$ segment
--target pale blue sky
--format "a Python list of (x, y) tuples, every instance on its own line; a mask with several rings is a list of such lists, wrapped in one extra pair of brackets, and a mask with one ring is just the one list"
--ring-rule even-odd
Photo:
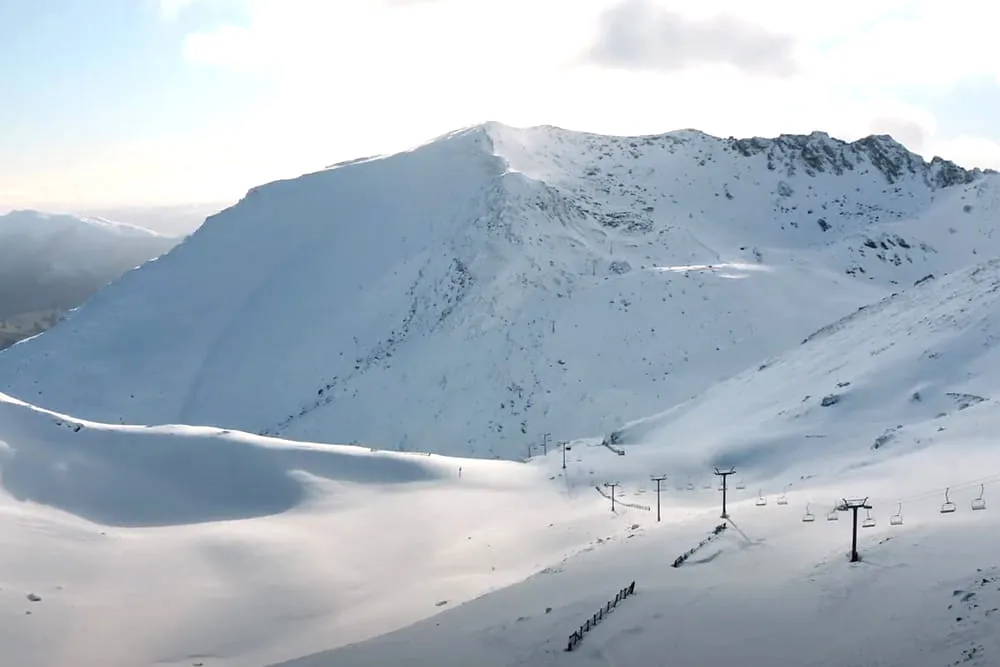
[(255, 184), (312, 170), (342, 159), (403, 148), (459, 126), (492, 119), (519, 125), (545, 123), (608, 133), (645, 133), (693, 126), (720, 135), (765, 135), (821, 129), (850, 140), (872, 132), (889, 132), (923, 155), (939, 154), (965, 164), (1000, 168), (1000, 65), (991, 31), (1000, 21), (1000, 10), (978, 0), (843, 0), (826, 6), (795, 0), (701, 0), (696, 5), (678, 0), (574, 0), (572, 13), (563, 0), (0, 0), (0, 208), (164, 204), (236, 198)]
[[(59, 200), (58, 181), (50, 184), (32, 182), (32, 178), (100, 167), (102, 155), (118, 146), (221, 123), (259, 101), (263, 92), (252, 76), (201, 66), (182, 57), (183, 44), (189, 30), (241, 20), (240, 3), (195, 3), (175, 22), (165, 22), (158, 0), (0, 0), (0, 81), (5, 93), (0, 111), (0, 192), (17, 183)], [(99, 172), (91, 175), (87, 185), (99, 187)]]
[[(173, 127), (195, 124), (237, 111), (241, 105), (255, 101), (253, 81), (217, 70), (200, 67), (180, 58), (186, 24), (166, 25), (160, 19), (156, 3), (127, 0), (0, 0), (0, 80), (11, 94), (0, 107), (0, 130), (6, 155), (20, 162), (45, 161), (45, 154), (66, 145), (96, 150), (109, 142), (168, 131)], [(209, 5), (194, 6), (205, 25), (221, 20)]]

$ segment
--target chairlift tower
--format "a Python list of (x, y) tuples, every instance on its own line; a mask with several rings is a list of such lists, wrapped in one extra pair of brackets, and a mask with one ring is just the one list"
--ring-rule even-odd
[(568, 445), (568, 441), (563, 441), (560, 443), (562, 450), (562, 469), (565, 470), (567, 466), (566, 465), (566, 451), (572, 449)]
[(729, 518), (727, 511), (727, 477), (736, 473), (735, 468), (731, 468), (727, 471), (720, 471), (717, 466), (714, 470), (714, 474), (721, 477), (722, 483), (722, 509), (721, 518), (725, 519)]
[(617, 482), (611, 483), (606, 482), (603, 486), (611, 488), (611, 497), (610, 495), (611, 503), (611, 511), (614, 512), (615, 510), (615, 488), (621, 485)]
[(868, 502), (868, 497), (861, 499), (843, 499), (842, 503), (836, 508), (840, 511), (853, 511), (853, 517), (852, 543), (851, 558), (851, 562), (858, 562), (860, 559), (857, 552), (858, 514), (860, 509), (872, 510), (872, 506)]
[(657, 504), (657, 522), (661, 522), (660, 500), (661, 482), (665, 481), (667, 477), (665, 474), (660, 476), (651, 476), (651, 480), (656, 482)]

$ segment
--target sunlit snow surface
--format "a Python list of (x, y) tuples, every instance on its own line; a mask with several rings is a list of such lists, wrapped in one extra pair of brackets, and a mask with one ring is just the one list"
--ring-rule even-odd
[[(371, 160), (256, 191), (163, 258), (131, 273), (55, 329), (0, 355), (0, 378), (11, 395), (0, 397), (0, 662), (20, 667), (103, 666), (299, 667), (565, 665), (987, 667), (1000, 661), (998, 553), (1000, 269), (991, 240), (997, 212), (995, 176), (936, 190), (918, 175), (889, 186), (874, 173), (790, 175), (767, 167), (765, 154), (737, 158), (697, 132), (650, 140), (681, 163), (642, 182), (664, 211), (650, 241), (560, 209), (615, 182), (573, 176), (592, 167), (636, 175), (655, 166), (618, 160), (646, 141), (491, 127), (457, 134), (398, 158)], [(247, 433), (317, 396), (317, 381), (390, 332), (415, 298), (420, 307), (406, 343), (335, 391), (337, 399), (284, 429), (303, 443)], [(753, 218), (749, 202), (810, 191), (830, 208), (861, 189), (901, 215), (888, 222), (846, 214), (799, 235), (783, 208), (811, 206), (808, 196)], [(730, 528), (676, 569), (670, 566), (721, 522), (715, 467), (734, 466)], [(869, 498), (876, 526), (859, 530), (860, 563), (849, 564), (850, 516), (829, 511), (843, 498)], [(457, 256), (477, 280), (444, 319), (447, 268)], [(567, 653), (567, 637), (633, 580), (637, 589)], [(657, 524), (654, 474), (667, 474)], [(347, 200), (365, 212), (346, 219), (333, 204)], [(489, 180), (510, 166), (521, 180)], [(613, 514), (604, 483), (618, 483)], [(942, 515), (946, 487), (958, 511)], [(356, 439), (366, 446), (320, 444)], [(971, 509), (982, 491), (987, 509)]]
[(715, 265), (653, 266), (652, 270), (658, 272), (684, 273), (708, 271), (721, 278), (734, 279), (743, 279), (757, 272), (771, 271), (771, 268), (766, 266), (742, 263), (724, 263)]
[[(605, 137), (549, 128), (516, 129), (489, 123), (457, 132), (401, 154), (364, 160), (253, 189), (238, 205), (217, 214), (169, 254), (126, 275), (49, 334), (0, 354), (0, 390), (40, 406), (107, 423), (202, 424), (311, 441), (355, 442), (387, 449), (519, 460), (549, 432), (557, 439), (595, 436), (687, 399), (767, 357), (783, 352), (817, 328), (931, 274), (939, 275), (1000, 253), (995, 221), (1000, 205), (1000, 178), (926, 163), (887, 138), (845, 145), (821, 134), (741, 143), (686, 130), (652, 137)], [(714, 267), (661, 272), (658, 267)]]

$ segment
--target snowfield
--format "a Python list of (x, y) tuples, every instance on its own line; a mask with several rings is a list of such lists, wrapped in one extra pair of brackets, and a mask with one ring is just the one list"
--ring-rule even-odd
[[(640, 665), (773, 667), (986, 667), (1000, 662), (1000, 449), (1000, 261), (992, 236), (1000, 211), (997, 175), (921, 160), (884, 136), (847, 144), (823, 135), (727, 141), (692, 131), (629, 139), (489, 124), (443, 137), (401, 155), (367, 159), (254, 190), (163, 257), (125, 275), (51, 330), (0, 354), (0, 656), (17, 667), (271, 667)], [(860, 562), (850, 563), (851, 516), (834, 508), (846, 498), (867, 498), (874, 527), (858, 527)], [(714, 467), (733, 467), (725, 523)], [(658, 518), (654, 475), (665, 475)]]

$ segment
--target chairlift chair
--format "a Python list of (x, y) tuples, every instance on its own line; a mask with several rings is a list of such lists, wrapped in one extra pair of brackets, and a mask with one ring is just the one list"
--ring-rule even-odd
[(903, 518), (901, 512), (901, 501), (898, 505), (897, 513), (890, 516), (889, 523), (894, 526), (903, 524)]
[(777, 501), (777, 505), (787, 505), (788, 501), (786, 495), (788, 487), (786, 485), (785, 489), (779, 497)]
[(835, 502), (833, 507), (826, 517), (827, 521), (839, 521), (838, 506), (836, 502)]
[(815, 517), (810, 511), (810, 506), (808, 502), (807, 504), (806, 511), (802, 518), (802, 522), (815, 522)]
[(709, 482), (707, 483), (705, 483), (702, 488), (706, 490), (710, 490), (712, 487), (711, 483)]
[(742, 478), (741, 479), (737, 484), (735, 488), (738, 490), (743, 490), (747, 487), (746, 486)]
[(862, 522), (862, 528), (872, 528), (876, 526), (876, 522), (875, 518), (871, 516), (871, 510), (866, 510), (867, 515), (866, 519)]
[(984, 497), (984, 484), (981, 484), (981, 489), (980, 494), (977, 498), (972, 501), (972, 510), (986, 510), (986, 503)]
[(950, 500), (949, 491), (951, 487), (945, 489), (945, 503), (942, 504), (940, 511), (942, 514), (955, 512), (957, 508), (955, 503)]
[(756, 506), (764, 506), (768, 503), (767, 502), (766, 498), (762, 495), (762, 490), (759, 490), (758, 498), (757, 498), (756, 502)]
[(686, 486), (687, 490), (693, 490), (696, 488), (695, 487), (693, 483), (689, 478), (688, 482)]

